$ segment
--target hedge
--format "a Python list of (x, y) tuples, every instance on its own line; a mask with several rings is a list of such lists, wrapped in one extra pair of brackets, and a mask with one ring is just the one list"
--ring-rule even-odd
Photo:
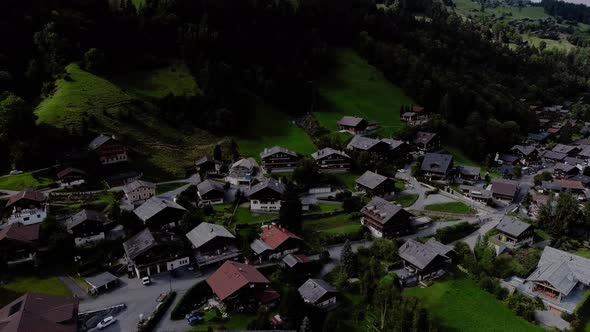
[(453, 226), (445, 227), (437, 230), (434, 236), (437, 240), (445, 244), (447, 244), (460, 239), (474, 232), (479, 226), (472, 225), (466, 222), (462, 222)]
[(194, 304), (200, 304), (204, 299), (212, 294), (211, 290), (209, 286), (204, 280), (190, 287), (181, 298), (173, 309), (171, 313), (171, 320), (179, 320), (184, 319), (186, 314), (190, 313), (194, 308)]
[(151, 316), (145, 321), (138, 324), (138, 332), (150, 332), (154, 330), (156, 326), (163, 316), (167, 310), (172, 304), (177, 294), (176, 292), (170, 292), (166, 298), (157, 308)]

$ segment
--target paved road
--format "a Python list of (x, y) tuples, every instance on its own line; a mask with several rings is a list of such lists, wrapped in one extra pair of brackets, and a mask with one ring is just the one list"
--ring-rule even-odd
[(566, 330), (570, 328), (570, 323), (564, 320), (560, 317), (551, 312), (544, 310), (542, 311), (538, 309), (535, 313), (535, 319), (539, 324), (549, 328), (556, 328), (559, 330)]
[(464, 242), (469, 245), (472, 251), (473, 251), (477, 243), (478, 239), (486, 234), (495, 227), (503, 216), (504, 215), (500, 213), (496, 213), (498, 214), (489, 215), (484, 218), (490, 218), (490, 220), (484, 224), (477, 230), (463, 239), (459, 240)]
[(58, 279), (75, 295), (80, 299), (83, 300), (88, 298), (88, 295), (85, 290), (82, 289), (73, 279), (68, 276), (59, 276)]

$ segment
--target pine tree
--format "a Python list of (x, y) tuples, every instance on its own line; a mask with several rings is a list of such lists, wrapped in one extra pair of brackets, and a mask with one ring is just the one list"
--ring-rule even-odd
[(352, 251), (351, 245), (348, 239), (346, 241), (343, 247), (341, 255), (341, 261), (342, 267), (344, 271), (347, 275), (350, 278), (356, 275), (355, 256), (355, 255)]
[(305, 316), (299, 329), (299, 332), (312, 332), (311, 322), (307, 316)]

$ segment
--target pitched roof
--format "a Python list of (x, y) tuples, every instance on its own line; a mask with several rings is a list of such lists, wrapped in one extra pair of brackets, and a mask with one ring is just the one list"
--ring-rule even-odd
[(421, 170), (427, 172), (438, 172), (447, 173), (453, 161), (453, 155), (434, 153), (426, 153), (423, 161), (421, 166)]
[(262, 241), (267, 244), (270, 248), (274, 250), (285, 242), (289, 239), (295, 239), (301, 241), (303, 240), (300, 237), (292, 233), (288, 230), (282, 227), (273, 224), (268, 226), (264, 227), (262, 232), (259, 236)]
[(36, 191), (22, 191), (10, 197), (6, 205), (6, 207), (10, 206), (15, 203), (21, 200), (26, 200), (38, 202), (43, 202), (47, 199), (44, 193)]
[(569, 180), (565, 180), (561, 179), (563, 180), (556, 180), (559, 184), (563, 189), (571, 189), (582, 190), (585, 188), (584, 187), (581, 181)]
[[(439, 253), (438, 244), (434, 244), (432, 243), (428, 245), (424, 244), (412, 239), (408, 239), (399, 249), (398, 252), (400, 257), (420, 269), (426, 268), (436, 257), (441, 256), (446, 259), (449, 259), (446, 255)], [(442, 243), (439, 245), (444, 246)]]
[(467, 166), (459, 166), (459, 173), (463, 175), (472, 176), (477, 176), (480, 174), (481, 170), (479, 167)]
[(434, 251), (440, 255), (444, 255), (445, 256), (449, 254), (449, 253), (453, 251), (453, 247), (445, 245), (438, 241), (433, 238), (430, 238), (425, 244), (426, 246), (430, 247), (430, 249)]
[(209, 162), (216, 164), (222, 164), (222, 162), (215, 159), (209, 156), (205, 156), (197, 160), (195, 163), (196, 166), (199, 166)]
[(317, 151), (311, 154), (312, 158), (316, 160), (323, 158), (327, 156), (333, 155), (335, 154), (346, 158), (350, 158), (345, 152), (341, 151), (328, 147), (325, 148)]
[(498, 158), (504, 162), (506, 162), (513, 163), (521, 159), (520, 158), (520, 157), (514, 155), (508, 154), (501, 154)]
[(251, 170), (259, 166), (253, 158), (243, 158), (239, 160), (232, 164), (231, 168), (241, 167)]
[(298, 288), (299, 293), (303, 299), (311, 303), (316, 303), (320, 300), (327, 294), (333, 294), (337, 293), (337, 290), (325, 281), (321, 279), (313, 279), (309, 278), (303, 285)]
[(102, 224), (105, 222), (104, 218), (98, 211), (84, 209), (68, 218), (66, 222), (67, 229), (69, 230), (78, 225), (86, 221), (89, 221)]
[(249, 284), (269, 284), (270, 282), (267, 278), (258, 271), (254, 266), (246, 264), (230, 261), (226, 261), (223, 265), (212, 274), (207, 280), (207, 282), (213, 291), (219, 298), (222, 301)]
[(155, 188), (157, 186), (153, 183), (141, 180), (136, 180), (123, 186), (123, 191), (127, 194), (142, 187)]
[(401, 146), (405, 144), (405, 142), (388, 138), (384, 138), (380, 140), (390, 145), (390, 150), (394, 150)]
[[(185, 208), (173, 201), (167, 199), (154, 196), (135, 209), (134, 212), (141, 220), (145, 222), (160, 212), (167, 208), (179, 210), (186, 210)], [(173, 222), (174, 220), (169, 221)]]
[(537, 268), (526, 280), (542, 281), (546, 281), (563, 293), (567, 295), (575, 286), (578, 281), (586, 285), (590, 285), (590, 259), (584, 258), (580, 256), (571, 254), (548, 246), (544, 248), (542, 255), (537, 265)]
[(504, 216), (496, 227), (500, 231), (507, 234), (515, 237), (519, 237), (523, 233), (531, 227), (531, 225), (516, 218), (509, 216)]
[(86, 277), (85, 280), (88, 284), (95, 288), (99, 288), (109, 284), (110, 283), (118, 279), (119, 278), (109, 272), (103, 272), (89, 277)]
[(223, 193), (225, 192), (224, 185), (223, 183), (209, 179), (206, 180), (201, 182), (196, 186), (200, 195), (204, 195), (212, 191), (217, 191)]
[(250, 245), (250, 247), (253, 251), (255, 253), (259, 255), (260, 254), (268, 250), (272, 250), (272, 249), (268, 244), (263, 241), (259, 239), (255, 239)]
[(114, 140), (114, 138), (110, 136), (107, 136), (103, 134), (101, 134), (98, 136), (89, 143), (89, 148), (90, 150), (94, 150), (111, 140)]
[(398, 206), (379, 197), (373, 197), (369, 203), (361, 209), (361, 213), (369, 214), (378, 216), (379, 221), (383, 224), (385, 224), (391, 220), (397, 215), (405, 213), (410, 214), (409, 212)]
[(60, 179), (72, 173), (78, 173), (76, 174), (86, 175), (86, 172), (82, 170), (76, 168), (70, 167), (68, 167), (57, 173), (57, 177)]
[(203, 222), (186, 234), (186, 236), (195, 248), (199, 248), (213, 239), (220, 237), (231, 239), (235, 239), (234, 235), (231, 233), (224, 227), (220, 225)]
[(38, 331), (49, 332), (73, 332), (77, 331), (77, 315), (79, 302), (78, 298), (62, 296), (31, 293), (27, 293), (0, 309), (0, 332), (34, 332)]
[(540, 142), (545, 140), (548, 138), (549, 134), (545, 132), (541, 132), (543, 133), (529, 133), (528, 135), (528, 139), (532, 141), (538, 141)]
[(308, 256), (304, 255), (299, 255), (289, 254), (284, 257), (283, 257), (282, 261), (288, 266), (292, 268), (298, 264), (304, 264), (310, 262), (311, 260)]
[(543, 155), (543, 157), (547, 159), (558, 160), (563, 160), (567, 155), (568, 154), (559, 152), (551, 151), (546, 151)]
[(368, 137), (356, 135), (350, 141), (347, 145), (347, 149), (352, 150), (352, 149), (356, 149), (360, 150), (367, 151), (371, 149), (375, 146), (381, 143), (386, 143), (382, 141)]
[(125, 242), (123, 244), (124, 249), (128, 258), (132, 260), (150, 249), (154, 247), (158, 244), (155, 237), (149, 229), (145, 228)]
[(577, 170), (577, 168), (575, 165), (567, 164), (566, 164), (559, 162), (554, 166), (554, 170), (559, 170), (567, 173), (575, 169)]
[(504, 179), (496, 179), (492, 181), (492, 187), (491, 189), (494, 194), (498, 194), (500, 195), (514, 197), (516, 194), (518, 190), (518, 183), (515, 181)]
[(273, 178), (269, 178), (264, 181), (260, 183), (257, 184), (250, 189), (248, 193), (248, 197), (262, 190), (267, 188), (270, 189), (280, 195), (283, 195), (286, 189), (285, 185), (281, 182)]
[(40, 237), (40, 223), (30, 225), (26, 225), (15, 223), (0, 229), (0, 241), (6, 239), (18, 241), (23, 242), (32, 242), (37, 241)]
[(567, 154), (573, 151), (574, 150), (578, 149), (578, 147), (561, 144), (557, 144), (552, 150), (554, 152), (563, 153)]
[(531, 154), (536, 151), (536, 148), (534, 146), (526, 145), (514, 145), (511, 149), (511, 151), (517, 151), (524, 155), (525, 156), (527, 156)]
[(276, 146), (270, 148), (266, 148), (260, 153), (260, 157), (263, 159), (267, 157), (271, 156), (277, 153), (282, 153), (293, 156), (293, 157), (297, 157), (297, 153), (295, 152), (282, 147)]
[(590, 146), (584, 146), (582, 150), (578, 154), (578, 156), (587, 157), (585, 158), (590, 158)]
[(417, 131), (416, 137), (414, 141), (414, 143), (419, 144), (417, 143), (423, 144), (427, 144), (436, 137), (437, 134), (435, 133), (429, 132), (425, 132), (419, 131), (418, 133)]
[(361, 122), (366, 121), (363, 118), (351, 116), (343, 116), (338, 122), (337, 120), (337, 124), (344, 126), (354, 127), (358, 126)]
[(384, 176), (370, 171), (366, 171), (363, 175), (356, 179), (356, 184), (363, 186), (372, 190), (376, 188), (388, 180), (388, 178)]

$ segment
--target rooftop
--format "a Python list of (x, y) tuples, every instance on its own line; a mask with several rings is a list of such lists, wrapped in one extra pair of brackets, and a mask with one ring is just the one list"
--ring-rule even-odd
[(366, 171), (363, 175), (356, 179), (357, 184), (370, 189), (372, 190), (376, 188), (388, 180), (388, 178), (384, 176), (370, 171)]
[(270, 284), (269, 280), (257, 270), (254, 266), (246, 264), (230, 261), (226, 261), (223, 265), (212, 274), (207, 280), (207, 282), (213, 291), (218, 297), (222, 301), (235, 293), (244, 287), (249, 284)]
[(215, 238), (220, 237), (231, 239), (235, 239), (234, 235), (231, 233), (224, 227), (220, 225), (203, 222), (191, 230), (186, 236), (192, 244), (197, 249), (210, 241)]

